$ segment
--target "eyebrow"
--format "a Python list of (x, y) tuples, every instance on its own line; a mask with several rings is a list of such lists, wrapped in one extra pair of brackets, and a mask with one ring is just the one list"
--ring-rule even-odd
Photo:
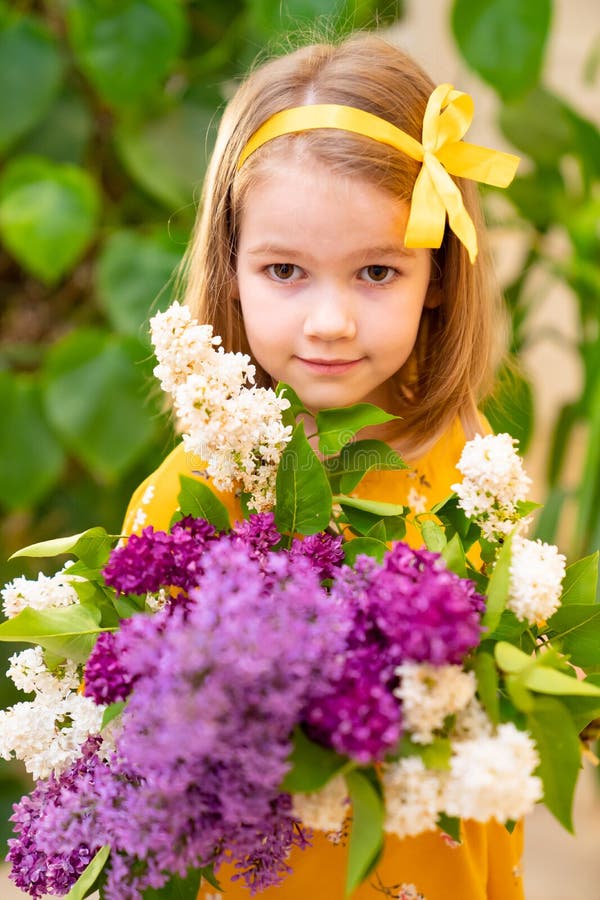
[[(411, 258), (415, 256), (415, 250), (407, 248), (402, 244), (391, 244), (386, 245), (362, 248), (352, 255), (355, 256), (360, 255), (366, 258), (371, 257), (380, 257), (399, 256)], [(272, 243), (265, 243), (250, 248), (247, 252), (251, 255), (258, 255), (273, 254), (283, 258), (300, 254), (310, 258), (310, 254), (296, 247), (289, 247)]]

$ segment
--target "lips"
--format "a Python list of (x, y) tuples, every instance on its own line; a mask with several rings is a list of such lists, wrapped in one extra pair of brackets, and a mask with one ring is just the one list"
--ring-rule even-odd
[(340, 374), (344, 374), (362, 362), (362, 358), (352, 359), (312, 359), (297, 357), (301, 364), (316, 373), (333, 375)]

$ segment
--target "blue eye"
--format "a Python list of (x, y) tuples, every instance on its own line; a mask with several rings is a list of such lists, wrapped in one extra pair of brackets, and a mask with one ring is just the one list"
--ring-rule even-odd
[(267, 267), (267, 272), (274, 280), (281, 281), (294, 281), (299, 277), (300, 269), (298, 266), (290, 263), (278, 263), (276, 264), (272, 264)]
[(396, 270), (389, 266), (383, 265), (371, 265), (364, 267), (361, 271), (361, 275), (368, 283), (377, 284), (386, 284), (392, 280), (397, 273)]

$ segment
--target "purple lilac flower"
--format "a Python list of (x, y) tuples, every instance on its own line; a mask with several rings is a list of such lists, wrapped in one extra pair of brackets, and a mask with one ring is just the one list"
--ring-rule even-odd
[(32, 879), (49, 889), (48, 860), (73, 868), (72, 882), (80, 871), (72, 861), (89, 857), (105, 842), (112, 848), (104, 894), (108, 900), (139, 900), (145, 888), (163, 886), (170, 874), (232, 858), (251, 893), (281, 881), (291, 845), (305, 845), (307, 837), (290, 814), (290, 799), (278, 790), (289, 765), (290, 735), (307, 701), (326, 694), (339, 678), (349, 622), (346, 612), (325, 593), (309, 560), (284, 553), (267, 553), (260, 560), (246, 543), (227, 536), (207, 544), (197, 589), (192, 589), (189, 607), (127, 619), (108, 652), (116, 654), (133, 687), (116, 737), (116, 751), (107, 762), (88, 755), (87, 770), (78, 763), (62, 776), (69, 784), (47, 800), (42, 815), (23, 829), (11, 850), (21, 884), (30, 888)]
[(86, 835), (86, 839), (76, 838), (67, 850), (60, 850), (40, 840), (40, 827), (44, 825), (53, 808), (59, 808), (70, 794), (78, 796), (93, 781), (95, 770), (99, 762), (96, 752), (100, 743), (100, 738), (89, 738), (83, 748), (81, 757), (68, 769), (57, 778), (52, 774), (48, 780), (38, 782), (31, 794), (23, 797), (13, 808), (12, 823), (18, 837), (9, 839), (7, 860), (12, 866), (10, 877), (18, 887), (36, 898), (48, 894), (65, 894), (77, 880), (102, 844), (101, 835), (94, 836)]
[(290, 552), (292, 556), (303, 556), (310, 560), (317, 572), (320, 579), (333, 578), (339, 570), (344, 558), (344, 552), (342, 548), (342, 537), (320, 532), (301, 539), (294, 539)]
[(439, 555), (425, 550), (413, 550), (405, 543), (396, 543), (381, 565), (366, 557), (358, 557), (354, 570), (344, 566), (332, 589), (332, 598), (348, 610), (353, 620), (353, 626), (349, 637), (343, 674), (331, 694), (308, 705), (305, 714), (310, 736), (364, 763), (380, 759), (396, 744), (402, 733), (401, 707), (392, 694), (396, 681), (395, 668), (405, 661), (428, 662), (435, 665), (460, 664), (468, 652), (478, 644), (482, 629), (480, 621), (485, 602), (476, 592), (473, 583), (450, 572)]
[(281, 539), (281, 535), (276, 528), (274, 515), (271, 511), (265, 513), (251, 514), (248, 519), (241, 522), (236, 523), (234, 530), (235, 534), (244, 541), (259, 554), (265, 554), (275, 546)]
[(382, 568), (374, 580), (370, 593), (372, 609), (376, 624), (386, 636), (399, 663), (403, 661), (426, 662), (434, 665), (455, 664), (460, 665), (469, 651), (479, 644), (482, 628), (480, 619), (485, 607), (484, 599), (477, 593), (473, 582), (460, 577), (448, 569), (440, 555), (424, 549), (414, 550), (399, 541), (386, 556)]
[[(286, 860), (292, 845), (305, 850), (310, 844), (311, 832), (301, 827), (293, 815), (291, 797), (287, 794), (280, 794), (273, 803), (271, 809), (271, 820), (266, 819), (262, 838), (259, 844), (251, 833), (249, 842), (242, 831), (234, 840), (231, 851), (236, 861), (235, 866), (238, 871), (232, 878), (233, 881), (243, 879), (250, 889), (251, 894), (260, 893), (269, 887), (278, 885), (285, 874), (291, 874), (292, 870)], [(275, 870), (272, 863), (273, 858), (280, 861)]]
[(118, 638), (117, 634), (110, 632), (100, 634), (85, 666), (84, 683), (84, 690), (85, 696), (92, 697), (98, 705), (109, 704), (126, 699), (131, 690), (131, 678), (121, 662), (117, 648)]
[(214, 527), (206, 521), (187, 516), (183, 518), (172, 527), (171, 532), (155, 531), (152, 525), (144, 528), (141, 535), (131, 535), (125, 545), (112, 551), (109, 561), (103, 572), (106, 583), (115, 588), (118, 594), (126, 593), (141, 594), (158, 591), (162, 587), (180, 587), (186, 591), (195, 586), (203, 570), (201, 558), (207, 545), (215, 536)]

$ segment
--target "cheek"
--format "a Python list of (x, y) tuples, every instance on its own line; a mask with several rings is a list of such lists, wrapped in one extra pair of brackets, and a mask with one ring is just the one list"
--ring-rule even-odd
[(379, 347), (382, 357), (396, 359), (400, 357), (407, 357), (413, 349), (417, 337), (420, 319), (420, 314), (408, 316), (400, 316), (392, 320), (388, 320), (386, 328), (378, 327), (372, 344)]

